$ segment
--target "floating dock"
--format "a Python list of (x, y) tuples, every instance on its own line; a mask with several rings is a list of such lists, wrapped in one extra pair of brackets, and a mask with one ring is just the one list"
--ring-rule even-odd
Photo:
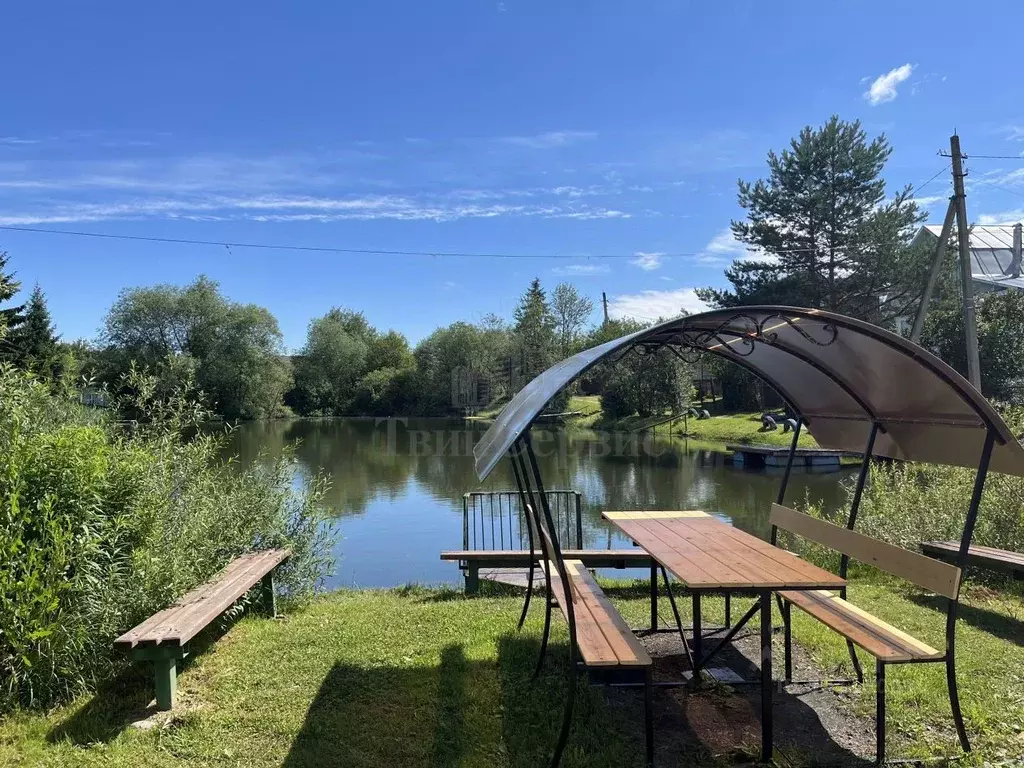
[[(731, 454), (733, 464), (754, 468), (769, 467), (786, 467), (790, 450), (788, 447), (760, 445), (738, 445), (730, 444), (725, 447)], [(794, 457), (794, 467), (834, 468), (838, 469), (841, 464), (841, 459), (847, 457), (859, 457), (856, 453), (814, 448), (797, 448)]]

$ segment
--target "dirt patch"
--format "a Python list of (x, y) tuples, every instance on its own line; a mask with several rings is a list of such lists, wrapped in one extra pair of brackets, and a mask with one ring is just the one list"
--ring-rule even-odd
[[(760, 639), (756, 631), (743, 631), (710, 663), (718, 682), (705, 677), (697, 687), (658, 688), (654, 698), (656, 762), (660, 767), (715, 763), (727, 765), (756, 763), (761, 753), (761, 690), (759, 679)], [(844, 686), (800, 683), (783, 685), (777, 681), (773, 694), (775, 764), (786, 766), (865, 766), (874, 764), (875, 729), (873, 720), (857, 716), (843, 696)], [(655, 681), (679, 681), (689, 667), (677, 633), (656, 633), (641, 639), (654, 660)], [(814, 664), (802, 649), (793, 644), (793, 680), (822, 680), (831, 676)], [(640, 705), (640, 694), (609, 692), (609, 701), (615, 708)], [(782, 676), (783, 665), (781, 635), (775, 637), (772, 676), (778, 681)], [(717, 639), (705, 640), (705, 651), (717, 644)], [(734, 682), (738, 677), (748, 683)]]

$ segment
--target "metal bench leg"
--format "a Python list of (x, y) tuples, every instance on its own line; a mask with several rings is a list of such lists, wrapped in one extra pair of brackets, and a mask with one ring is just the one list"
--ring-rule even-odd
[(545, 618), (540, 650), (535, 670), (534, 669), (533, 679), (537, 678), (541, 671), (546, 653), (550, 629), (552, 609), (552, 596), (549, 588), (546, 598)]
[(876, 662), (876, 763), (881, 766), (885, 760), (885, 663), (879, 658)]
[(959, 701), (954, 659), (954, 647), (950, 645), (947, 649), (946, 667), (947, 682), (953, 717), (961, 746), (965, 752), (970, 752), (971, 746), (967, 734)]
[(276, 599), (276, 594), (274, 576), (274, 570), (262, 577), (261, 584), (261, 596), (263, 608), (267, 615), (272, 618), (277, 618)]
[(535, 563), (531, 556), (526, 594), (520, 618), (517, 626), (517, 630), (521, 630), (527, 617), (534, 587), (534, 581)]
[(177, 659), (172, 657), (156, 658), (153, 661), (155, 673), (155, 688), (157, 708), (161, 710), (171, 710), (175, 706), (176, 698)]
[(782, 603), (782, 616), (784, 628), (784, 678), (787, 683), (792, 682), (792, 637), (791, 614), (791, 604), (784, 601)]
[(475, 563), (467, 563), (467, 568), (465, 574), (465, 586), (464, 591), (466, 595), (474, 595), (478, 593), (479, 589), (479, 566)]
[(644, 708), (645, 730), (646, 758), (646, 764), (648, 768), (653, 768), (654, 764), (654, 740), (653, 717), (653, 677), (652, 670), (648, 667), (645, 680), (645, 697)]
[(859, 684), (863, 684), (864, 679), (862, 670), (856, 651), (854, 644), (851, 640), (847, 639), (847, 645), (852, 664)]
[(650, 572), (650, 628), (652, 632), (658, 631), (658, 565), (652, 561)]

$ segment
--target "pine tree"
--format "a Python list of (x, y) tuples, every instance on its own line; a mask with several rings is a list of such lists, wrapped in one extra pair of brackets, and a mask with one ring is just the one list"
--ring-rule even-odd
[(514, 314), (515, 319), (514, 332), (519, 351), (524, 381), (528, 381), (551, 365), (554, 361), (556, 345), (556, 320), (552, 312), (545, 293), (541, 286), (539, 278), (535, 278), (520, 300)]
[(58, 357), (58, 336), (55, 334), (45, 297), (40, 287), (37, 283), (31, 295), (20, 323), (8, 335), (5, 345), (8, 358), (19, 367), (36, 372), (47, 377), (54, 375)]
[[(5, 271), (10, 256), (5, 252), (0, 252), (0, 304), (10, 301), (18, 292), (21, 287), (21, 282), (14, 279), (15, 273)], [(10, 330), (15, 328), (23, 322), (24, 318), (22, 313), (25, 308), (24, 305), (0, 309), (0, 325)]]
[(716, 306), (728, 307), (755, 304), (784, 304), (825, 309), (884, 324), (904, 315), (916, 304), (927, 267), (922, 254), (908, 247), (915, 228), (924, 218), (907, 186), (886, 200), (886, 185), (881, 173), (892, 149), (884, 135), (869, 141), (858, 120), (849, 124), (834, 116), (820, 129), (804, 128), (788, 149), (768, 155), (768, 178), (752, 182), (739, 181), (738, 203), (747, 211), (747, 220), (732, 222), (732, 235), (758, 256), (738, 261), (725, 273), (733, 290), (697, 289), (701, 299)]

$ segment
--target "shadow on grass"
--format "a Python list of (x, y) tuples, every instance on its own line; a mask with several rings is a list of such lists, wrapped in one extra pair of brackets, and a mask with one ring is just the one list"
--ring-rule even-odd
[(459, 765), (474, 745), (469, 731), (471, 710), (467, 697), (468, 680), (486, 670), (473, 668), (485, 665), (467, 661), (461, 645), (450, 645), (442, 651), (439, 665), (401, 668), (391, 666), (365, 667), (337, 664), (328, 673), (283, 764), (288, 768), (336, 765), (348, 768), (435, 766), (442, 768)]
[[(1024, 646), (1024, 621), (984, 608), (960, 602), (957, 611), (957, 617), (976, 628), (1019, 646)], [(941, 596), (916, 593), (908, 595), (909, 599), (917, 604), (944, 614), (947, 610), (948, 600)], [(958, 644), (958, 653), (970, 653), (970, 648), (966, 646), (962, 647)]]
[[(111, 741), (129, 726), (156, 714), (153, 663), (149, 661), (129, 661), (116, 677), (99, 685), (91, 699), (67, 718), (53, 727), (46, 736), (50, 743), (68, 741), (76, 745), (87, 745)], [(194, 660), (212, 648), (245, 613), (241, 611), (231, 611), (219, 619), (190, 642), (190, 652), (188, 657), (178, 662), (178, 675), (188, 668)]]

